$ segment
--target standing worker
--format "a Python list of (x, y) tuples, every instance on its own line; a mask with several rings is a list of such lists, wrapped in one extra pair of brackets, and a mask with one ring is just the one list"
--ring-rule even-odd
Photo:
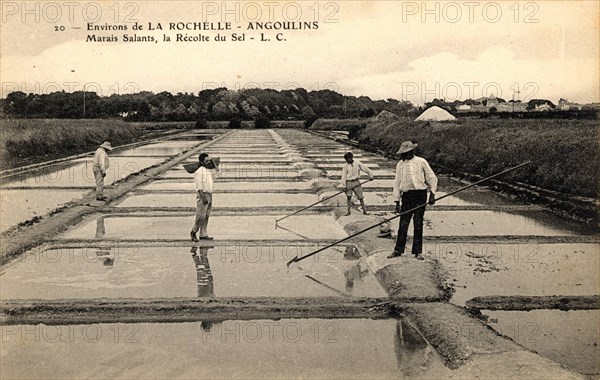
[[(212, 196), (214, 185), (212, 170), (208, 169), (215, 166), (207, 153), (201, 153), (199, 156), (199, 168), (194, 172), (196, 196), (196, 213), (194, 225), (190, 233), (191, 240), (198, 243), (198, 239), (205, 240), (213, 240), (213, 238), (207, 235), (207, 227), (212, 207)], [(196, 236), (197, 232), (199, 234), (198, 238)]]
[[(396, 213), (402, 213), (427, 203), (427, 188), (430, 187), (429, 204), (435, 205), (435, 192), (437, 191), (438, 179), (426, 160), (415, 155), (415, 150), (419, 144), (414, 144), (410, 141), (404, 141), (396, 154), (400, 154), (400, 160), (397, 164), (393, 190), (393, 197), (395, 201), (395, 209)], [(418, 260), (423, 260), (422, 251), (423, 226), (425, 206), (417, 209), (400, 216), (399, 229), (395, 247), (393, 253), (387, 258), (392, 258), (400, 256), (404, 253), (409, 225), (412, 218), (414, 227), (412, 252)]]
[(344, 156), (346, 163), (343, 165), (341, 175), (341, 185), (346, 190), (347, 202), (347, 211), (346, 216), (351, 215), (352, 197), (352, 193), (354, 192), (359, 200), (365, 215), (368, 214), (365, 206), (363, 192), (360, 183), (360, 172), (363, 171), (369, 176), (369, 180), (374, 179), (371, 171), (368, 167), (357, 160), (354, 160), (352, 152), (347, 152)]
[(110, 142), (105, 141), (96, 151), (94, 156), (92, 169), (94, 174), (96, 185), (96, 200), (103, 201), (107, 200), (103, 194), (104, 186), (104, 178), (106, 175), (106, 171), (109, 166), (109, 161), (107, 151), (112, 151), (112, 147)]

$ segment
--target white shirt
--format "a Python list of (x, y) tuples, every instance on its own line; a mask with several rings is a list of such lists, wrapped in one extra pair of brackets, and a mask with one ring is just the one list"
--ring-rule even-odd
[(213, 174), (212, 171), (202, 166), (196, 170), (194, 174), (195, 184), (195, 190), (197, 191), (201, 190), (206, 193), (212, 193), (214, 188)]
[(360, 178), (360, 171), (367, 173), (371, 178), (372, 172), (368, 167), (357, 160), (353, 160), (352, 164), (347, 163), (342, 167), (341, 178), (341, 182), (342, 186), (346, 186), (346, 181), (356, 180)]
[(109, 161), (108, 156), (105, 149), (100, 147), (96, 150), (93, 161), (93, 166), (99, 168), (103, 174), (104, 173), (105, 173), (107, 168), (109, 167)]
[(394, 201), (400, 201), (402, 193), (411, 190), (426, 190), (429, 185), (430, 191), (434, 194), (437, 190), (438, 180), (436, 176), (426, 160), (420, 157), (416, 156), (409, 160), (402, 160), (398, 162), (396, 169), (393, 191), (393, 197)]

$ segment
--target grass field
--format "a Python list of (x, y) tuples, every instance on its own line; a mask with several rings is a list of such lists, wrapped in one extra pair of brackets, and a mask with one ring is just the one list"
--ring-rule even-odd
[(597, 120), (567, 120), (545, 119), (541, 120), (485, 119), (466, 119), (458, 123), (427, 123), (402, 120), (394, 122), (369, 122), (367, 127), (351, 133), (351, 138), (393, 154), (404, 140), (410, 140), (419, 143), (420, 154), (432, 162), (448, 170), (485, 176), (492, 174), (531, 159), (532, 165), (503, 177), (508, 181), (516, 181), (543, 188), (573, 195), (597, 198), (599, 193), (600, 160), (598, 159), (600, 152), (599, 128)]

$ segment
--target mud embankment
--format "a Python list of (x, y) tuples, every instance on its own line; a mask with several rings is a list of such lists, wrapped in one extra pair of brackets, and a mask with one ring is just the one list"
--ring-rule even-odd
[(8, 300), (0, 304), (0, 325), (45, 323), (52, 324), (138, 322), (174, 322), (212, 320), (244, 320), (294, 318), (305, 318), (309, 315), (313, 318), (360, 318), (383, 319), (394, 317), (395, 309), (388, 298), (348, 298), (344, 297), (288, 298), (266, 297), (222, 298), (183, 298), (124, 299), (102, 299), (28, 300)]
[(483, 310), (511, 310), (526, 311), (544, 309), (554, 309), (566, 311), (569, 310), (595, 310), (600, 309), (600, 296), (523, 296), (513, 295), (511, 296), (487, 296), (477, 297), (466, 301), (466, 306), (471, 308)]

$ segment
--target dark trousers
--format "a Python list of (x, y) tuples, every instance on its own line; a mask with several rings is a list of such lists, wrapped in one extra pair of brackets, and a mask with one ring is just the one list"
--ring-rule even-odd
[[(425, 207), (422, 207), (418, 209), (407, 213), (401, 216), (400, 219), (398, 234), (395, 248), (395, 252), (404, 253), (407, 237), (408, 229), (412, 218), (414, 230), (413, 237), (412, 254), (416, 255), (422, 253), (423, 226)], [(427, 190), (413, 190), (402, 193), (401, 213), (403, 213), (418, 206), (425, 204), (427, 201)]]

